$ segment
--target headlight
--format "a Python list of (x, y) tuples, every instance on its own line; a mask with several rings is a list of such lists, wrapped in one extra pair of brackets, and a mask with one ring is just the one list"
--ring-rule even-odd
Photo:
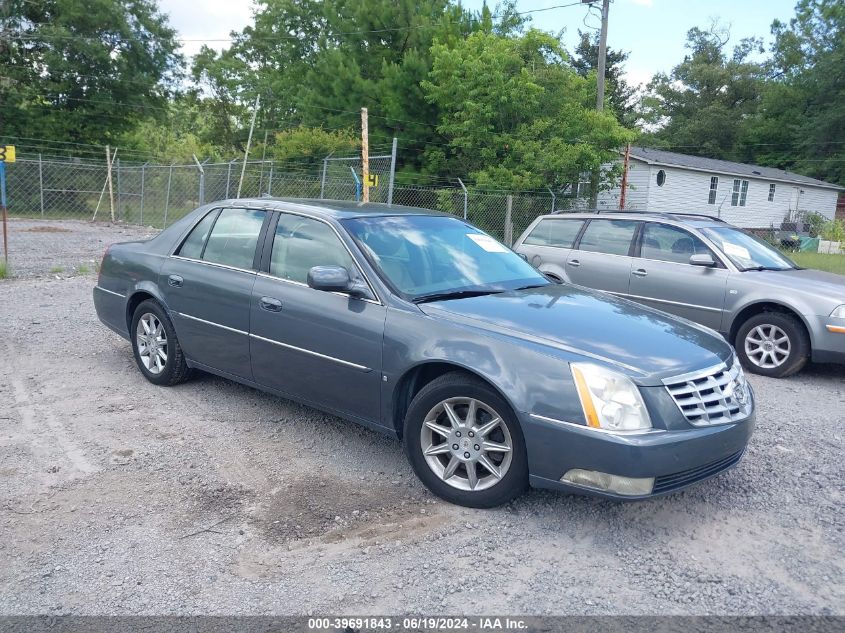
[(629, 378), (619, 373), (594, 364), (584, 363), (572, 363), (571, 368), (582, 407), (588, 426), (608, 431), (623, 432), (639, 431), (652, 428), (651, 421), (638, 388)]
[(845, 305), (840, 305), (831, 312), (830, 317), (835, 318), (841, 318), (845, 319)]

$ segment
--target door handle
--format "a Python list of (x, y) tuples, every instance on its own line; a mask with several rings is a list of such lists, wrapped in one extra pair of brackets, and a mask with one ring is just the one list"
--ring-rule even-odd
[(168, 284), (173, 287), (183, 287), (183, 279), (181, 276), (173, 274), (168, 277)]
[(567, 261), (567, 265), (575, 267), (579, 267), (581, 265), (579, 260), (575, 259), (577, 260), (571, 260)]
[(632, 272), (632, 276), (633, 275), (640, 277), (646, 277), (648, 273), (645, 269), (637, 269)]
[(273, 312), (280, 312), (282, 309), (282, 303), (280, 300), (270, 297), (261, 297), (259, 304), (262, 309)]

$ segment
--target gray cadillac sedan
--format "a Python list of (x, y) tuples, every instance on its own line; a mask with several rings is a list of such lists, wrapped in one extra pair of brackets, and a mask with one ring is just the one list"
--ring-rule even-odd
[(512, 499), (529, 485), (629, 499), (668, 493), (721, 472), (740, 461), (754, 426), (754, 397), (731, 347), (707, 328), (628, 301), (572, 285), (552, 283), (507, 247), (460, 219), (421, 209), (317, 200), (245, 199), (218, 202), (197, 209), (149, 241), (116, 244), (105, 253), (93, 297), (100, 321), (131, 342), (141, 374), (156, 385), (173, 385), (186, 379), (194, 368), (210, 372), (323, 410), (402, 439), (410, 464), (427, 487), (445, 500), (468, 506), (491, 507)]

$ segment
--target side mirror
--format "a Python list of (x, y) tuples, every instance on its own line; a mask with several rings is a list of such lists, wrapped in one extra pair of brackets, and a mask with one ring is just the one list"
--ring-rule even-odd
[(518, 253), (518, 254), (524, 261), (529, 262), (528, 256), (524, 253)]
[(693, 254), (689, 260), (689, 264), (694, 266), (711, 267), (715, 267), (716, 263), (713, 259), (709, 254)]
[(329, 292), (340, 292), (349, 294), (349, 296), (370, 298), (370, 292), (368, 286), (364, 283), (360, 281), (351, 279), (348, 271), (345, 267), (334, 265), (327, 266), (315, 266), (310, 269), (307, 275), (307, 285), (314, 289)]

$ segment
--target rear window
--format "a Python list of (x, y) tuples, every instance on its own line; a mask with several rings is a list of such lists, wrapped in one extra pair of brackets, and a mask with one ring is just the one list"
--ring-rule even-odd
[(630, 246), (637, 228), (638, 222), (627, 220), (591, 220), (584, 233), (579, 244), (579, 250), (619, 255), (628, 255)]
[(176, 254), (183, 257), (195, 259), (200, 259), (207, 239), (210, 231), (219, 212), (217, 209), (208, 213), (193, 229)]
[(564, 248), (572, 248), (575, 240), (584, 223), (583, 220), (546, 219), (539, 222), (529, 235), (525, 239), (523, 243), (528, 245), (549, 246)]

